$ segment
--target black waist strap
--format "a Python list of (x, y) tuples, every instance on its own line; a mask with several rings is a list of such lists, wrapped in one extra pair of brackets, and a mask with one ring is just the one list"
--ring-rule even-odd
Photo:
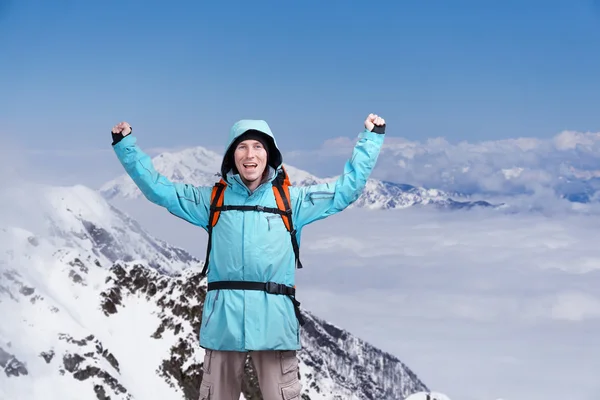
[(281, 295), (285, 295), (289, 297), (293, 303), (296, 316), (301, 325), (304, 325), (304, 321), (301, 315), (299, 307), (300, 303), (295, 298), (295, 288), (273, 282), (266, 282), (238, 281), (217, 281), (208, 283), (208, 291), (215, 290), (229, 289), (230, 290), (255, 290), (264, 291), (271, 294)]

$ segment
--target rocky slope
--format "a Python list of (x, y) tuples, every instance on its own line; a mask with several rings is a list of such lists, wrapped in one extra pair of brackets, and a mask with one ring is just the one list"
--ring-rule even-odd
[[(199, 276), (201, 263), (185, 252), (150, 236), (132, 220), (110, 206), (94, 191), (81, 187), (69, 188), (48, 188), (37, 194), (41, 205), (39, 211), (46, 219), (45, 228), (35, 231), (5, 226), (0, 227), (0, 315), (4, 316), (0, 330), (0, 400), (107, 399), (197, 399), (202, 370), (203, 352), (197, 341), (206, 286)], [(301, 372), (304, 384), (303, 399), (404, 399), (408, 394), (428, 389), (411, 370), (398, 359), (303, 310), (307, 322), (302, 331)], [(261, 399), (256, 376), (250, 360), (246, 364), (243, 390), (245, 399)]]

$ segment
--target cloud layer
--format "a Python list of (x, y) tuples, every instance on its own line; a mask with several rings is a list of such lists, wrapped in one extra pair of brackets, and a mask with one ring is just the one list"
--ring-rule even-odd
[(489, 210), (447, 213), (428, 210), (409, 209), (398, 212), (372, 212), (354, 209), (309, 227), (304, 232), (302, 252), (305, 268), (297, 274), (298, 295), (304, 306), (398, 356), (415, 370), (433, 389), (446, 393), (452, 398), (468, 400), (504, 398), (518, 400), (532, 400), (572, 398), (591, 400), (599, 388), (593, 372), (600, 346), (597, 336), (585, 332), (600, 329), (600, 298), (596, 289), (600, 284), (600, 252), (596, 243), (600, 218), (577, 215), (545, 216), (538, 214), (504, 215)]
[[(373, 177), (386, 180), (468, 194), (488, 195), (543, 194), (552, 193), (558, 196), (570, 196), (570, 200), (582, 200), (581, 196), (587, 201), (600, 186), (596, 181), (600, 176), (600, 133), (564, 131), (550, 139), (520, 138), (475, 143), (463, 142), (453, 144), (442, 138), (433, 138), (422, 142), (410, 141), (391, 135), (387, 139)], [(338, 138), (326, 142), (317, 152), (292, 152), (284, 154), (288, 162), (314, 173), (325, 172), (332, 175), (340, 172), (344, 160), (350, 156), (355, 140), (347, 138)]]

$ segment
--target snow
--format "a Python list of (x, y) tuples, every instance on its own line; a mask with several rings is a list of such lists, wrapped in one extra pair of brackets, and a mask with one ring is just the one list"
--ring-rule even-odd
[[(109, 318), (110, 326), (107, 332), (106, 341), (110, 348), (118, 354), (126, 354), (128, 358), (136, 361), (123, 363), (124, 367), (120, 372), (135, 398), (151, 398), (172, 399), (181, 398), (182, 394), (173, 388), (169, 387), (164, 380), (154, 378), (157, 365), (158, 367), (174, 342), (174, 336), (168, 331), (164, 334), (162, 340), (153, 339), (150, 335), (161, 322), (157, 316), (159, 311), (155, 305), (137, 297), (129, 298), (127, 305)], [(152, 385), (146, 384), (148, 379), (157, 382)]]
[(505, 178), (508, 179), (518, 178), (520, 176), (524, 169), (519, 167), (512, 167), (514, 168), (509, 168), (503, 169), (501, 170), (504, 175)]
[[(202, 266), (198, 261), (183, 251), (154, 238), (132, 219), (110, 205), (97, 193), (83, 186), (69, 187), (42, 187), (26, 192), (40, 203), (30, 211), (44, 216), (44, 222), (31, 230), (4, 224), (0, 228), (0, 315), (4, 316), (0, 330), (0, 363), (6, 372), (0, 375), (0, 400), (41, 399), (47, 400), (64, 399), (93, 400), (96, 390), (115, 400), (156, 398), (177, 400), (190, 399), (174, 377), (162, 367), (164, 362), (181, 362), (181, 371), (192, 373), (198, 369), (205, 353), (197, 344), (197, 332), (179, 311), (201, 306), (200, 291), (205, 291), (205, 282), (194, 282)], [(358, 399), (392, 393), (394, 398), (425, 387), (398, 359), (306, 312), (311, 328), (302, 331), (303, 349), (299, 355), (305, 393), (313, 399)], [(184, 356), (173, 351), (174, 345), (183, 343), (188, 347)], [(12, 204), (13, 210), (19, 210), (22, 204)], [(199, 320), (200, 315), (191, 314), (191, 319)]]
[(405, 400), (450, 400), (450, 398), (444, 394), (443, 393), (433, 392), (418, 392), (420, 393), (415, 393), (407, 397)]
[[(173, 181), (189, 183), (199, 186), (212, 186), (221, 178), (217, 175), (220, 171), (222, 156), (199, 146), (173, 153), (171, 152), (162, 153), (151, 158), (156, 170)], [(102, 185), (100, 191), (106, 199), (118, 198), (123, 199), (136, 199), (144, 196), (127, 174), (122, 175)], [(333, 178), (325, 179), (319, 178), (307, 172), (286, 164), (283, 165), (290, 176), (293, 184), (297, 185), (319, 183), (330, 181)]]
[[(220, 168), (222, 157), (216, 153), (202, 147), (193, 147), (176, 153), (170, 152), (164, 152), (153, 158), (153, 163), (157, 171), (164, 175), (169, 177), (175, 181), (187, 180), (197, 185), (212, 185), (219, 179), (214, 175), (220, 172)], [(141, 193), (126, 173), (115, 179), (106, 183), (100, 188), (100, 192), (105, 194), (109, 199), (118, 195), (124, 198), (135, 198), (141, 196)]]
[[(0, 314), (4, 317), (0, 328), (0, 347), (14, 356), (26, 366), (28, 374), (15, 377), (0, 374), (1, 400), (32, 399), (82, 399), (81, 393), (93, 393), (91, 386), (101, 380), (96, 378), (81, 381), (72, 378), (67, 371), (63, 376), (58, 367), (64, 355), (82, 353), (78, 346), (68, 342), (65, 335), (79, 342), (93, 333), (95, 340), (86, 345), (93, 353), (98, 343), (115, 355), (122, 368), (118, 372), (102, 357), (82, 363), (97, 366), (111, 374), (136, 398), (182, 399), (181, 395), (163, 379), (156, 379), (156, 368), (167, 355), (174, 340), (167, 330), (160, 341), (151, 338), (159, 323), (158, 308), (145, 299), (132, 297), (121, 311), (107, 319), (100, 306), (101, 292), (107, 288), (108, 267), (112, 265), (111, 252), (98, 251), (103, 247), (118, 248), (133, 260), (149, 260), (160, 264), (163, 271), (170, 273), (181, 271), (196, 259), (183, 257), (172, 248), (151, 238), (129, 219), (116, 211), (97, 192), (82, 186), (69, 187), (42, 187), (35, 193), (39, 199), (38, 208), (29, 210), (44, 216), (45, 224), (39, 225), (36, 233), (21, 228), (2, 226), (0, 230)], [(40, 353), (52, 351), (56, 354), (50, 363), (46, 363)], [(97, 238), (88, 231), (91, 224), (105, 233)], [(114, 398), (127, 398), (122, 394)]]
[[(22, 230), (3, 229), (1, 240), (4, 245), (0, 274), (4, 274), (1, 285), (8, 288), (17, 301), (2, 296), (0, 303), (0, 314), (9, 316), (0, 327), (0, 346), (14, 353), (18, 359), (26, 364), (29, 375), (15, 379), (0, 375), (0, 386), (4, 388), (6, 400), (26, 399), (82, 399), (81, 392), (93, 393), (89, 389), (90, 382), (81, 382), (71, 378), (66, 374), (62, 377), (54, 365), (61, 360), (55, 358), (54, 364), (46, 364), (38, 354), (52, 350), (58, 358), (78, 349), (57, 338), (66, 332), (77, 341), (93, 333), (103, 346), (116, 355), (122, 367), (120, 372), (115, 371), (107, 362), (100, 359), (101, 367), (116, 375), (119, 381), (136, 398), (147, 398), (180, 399), (182, 395), (163, 380), (155, 378), (155, 371), (173, 343), (173, 338), (166, 333), (160, 341), (149, 337), (159, 324), (157, 307), (143, 299), (131, 298), (122, 311), (108, 318), (102, 313), (99, 305), (100, 293), (106, 286), (105, 281), (108, 271), (100, 267), (93, 268), (87, 262), (88, 272), (80, 272), (84, 280), (80, 283), (75, 283), (69, 278), (67, 261), (72, 261), (77, 253), (71, 250), (58, 250), (43, 238), (39, 238), (38, 248), (31, 245), (27, 239), (31, 234)], [(42, 297), (33, 303), (18, 292), (21, 287), (36, 288), (33, 295)], [(17, 274), (16, 282), (7, 282), (6, 274), (14, 270)], [(87, 260), (96, 260), (89, 251)]]

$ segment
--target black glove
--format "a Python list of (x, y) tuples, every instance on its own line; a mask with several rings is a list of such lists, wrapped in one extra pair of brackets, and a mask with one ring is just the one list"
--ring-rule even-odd
[[(114, 133), (111, 131), (113, 142), (112, 141), (112, 146), (113, 146), (120, 142), (125, 136), (121, 133)], [(133, 129), (131, 126), (130, 131), (131, 132), (127, 135), (131, 134)]]
[(385, 132), (386, 124), (384, 124), (380, 126), (375, 125), (371, 131), (378, 134), (385, 134)]

